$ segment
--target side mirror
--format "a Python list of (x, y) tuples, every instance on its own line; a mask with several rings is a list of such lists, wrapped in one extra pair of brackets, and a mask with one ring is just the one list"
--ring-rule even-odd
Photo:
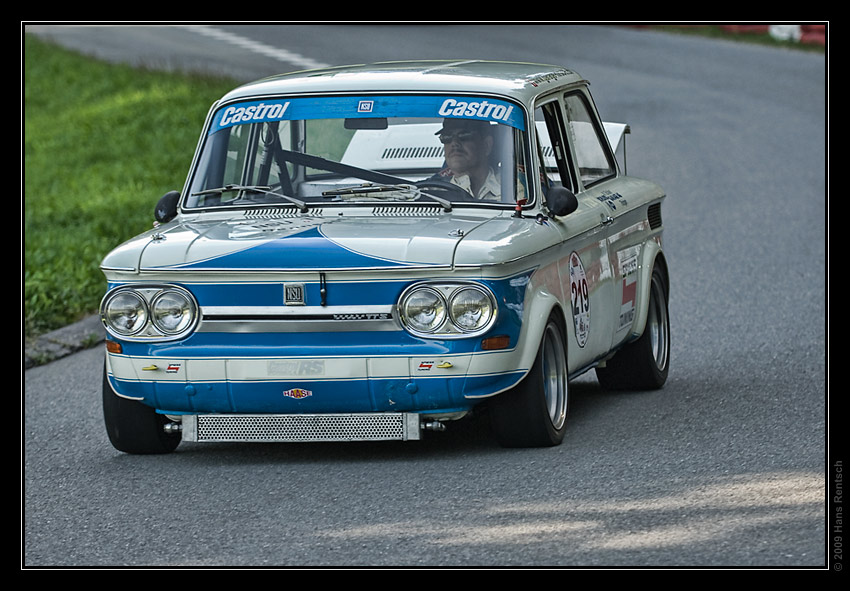
[(179, 200), (181, 194), (177, 191), (170, 191), (161, 197), (156, 206), (154, 211), (156, 222), (165, 223), (173, 219), (177, 214), (177, 207)]
[(557, 186), (550, 189), (546, 198), (546, 204), (551, 216), (556, 217), (566, 216), (575, 211), (578, 207), (578, 202), (576, 196), (569, 190), (561, 186)]

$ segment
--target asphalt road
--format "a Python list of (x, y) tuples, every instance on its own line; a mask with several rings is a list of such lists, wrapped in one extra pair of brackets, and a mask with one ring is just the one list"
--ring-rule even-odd
[(561, 447), (538, 450), (505, 450), (494, 444), (484, 423), (473, 420), (417, 443), (282, 445), (184, 444), (168, 457), (127, 457), (110, 448), (100, 417), (102, 351), (93, 348), (26, 371), (22, 425), (22, 566), (381, 566), (506, 567), (636, 566), (827, 567), (830, 523), (825, 496), (839, 454), (829, 446), (827, 408), (827, 81), (824, 55), (616, 27), (476, 26), (241, 26), (199, 31), (182, 27), (64, 27), (39, 33), (89, 53), (148, 66), (206, 70), (246, 79), (317, 65), (414, 58), (475, 57), (556, 63), (575, 69), (588, 79), (604, 119), (630, 123), (627, 170), (665, 186), (665, 247), (671, 266), (672, 364), (667, 386), (657, 393), (603, 394), (591, 374), (573, 384), (569, 433)]

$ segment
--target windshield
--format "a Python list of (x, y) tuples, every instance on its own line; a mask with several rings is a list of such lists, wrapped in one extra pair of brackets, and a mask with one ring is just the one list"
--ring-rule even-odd
[(449, 209), (454, 205), (511, 206), (529, 199), (525, 160), (527, 147), (523, 109), (507, 101), (487, 97), (429, 96), (317, 97), (282, 98), (225, 105), (215, 113), (192, 178), (184, 207), (189, 209), (263, 204), (288, 205), (304, 210), (330, 204), (374, 202), (433, 204)]

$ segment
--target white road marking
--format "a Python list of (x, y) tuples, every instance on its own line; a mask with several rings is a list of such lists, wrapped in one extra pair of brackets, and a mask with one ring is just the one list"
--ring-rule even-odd
[(176, 25), (188, 30), (220, 40), (259, 54), (306, 69), (311, 69), (328, 67), (328, 65), (311, 59), (296, 53), (267, 45), (245, 37), (227, 32), (211, 26), (203, 25)]

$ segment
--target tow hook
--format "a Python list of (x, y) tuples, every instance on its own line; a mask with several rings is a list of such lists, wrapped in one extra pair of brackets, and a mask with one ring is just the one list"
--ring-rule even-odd
[(182, 424), (173, 422), (169, 422), (164, 425), (163, 428), (166, 434), (173, 435), (177, 435), (181, 434), (182, 430)]
[(421, 424), (423, 430), (436, 431), (442, 432), (446, 430), (446, 426), (442, 422), (438, 421), (426, 421)]

